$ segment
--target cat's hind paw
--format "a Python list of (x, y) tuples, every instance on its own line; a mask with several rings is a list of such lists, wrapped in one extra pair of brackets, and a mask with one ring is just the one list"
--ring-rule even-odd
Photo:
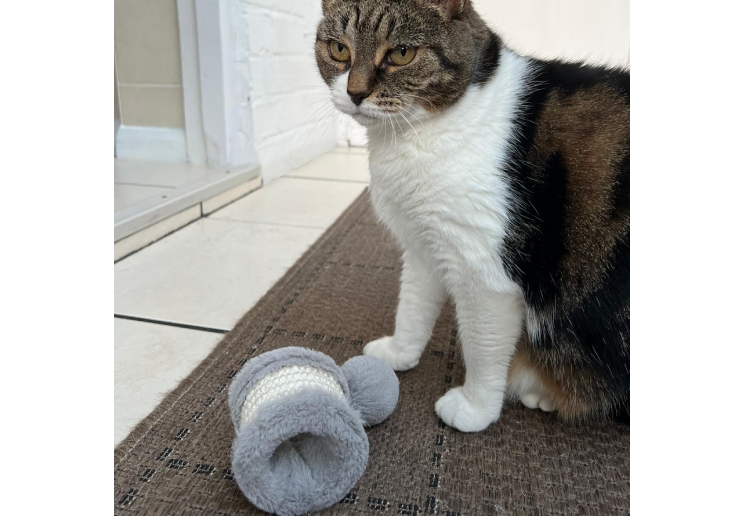
[(463, 432), (478, 432), (484, 430), (493, 422), (497, 420), (500, 414), (500, 407), (480, 407), (471, 402), (465, 394), (462, 387), (458, 387), (450, 390), (435, 403), (435, 410), (438, 415), (446, 424)]
[(396, 371), (403, 371), (408, 370), (418, 365), (420, 357), (420, 353), (408, 352), (399, 347), (394, 341), (393, 337), (388, 336), (370, 342), (364, 347), (363, 352), (364, 355), (376, 357), (382, 359)]
[(547, 396), (542, 396), (538, 394), (534, 393), (526, 393), (528, 394), (523, 394), (520, 398), (521, 403), (528, 408), (533, 409), (539, 408), (545, 412), (549, 412), (555, 410), (555, 406), (552, 400)]

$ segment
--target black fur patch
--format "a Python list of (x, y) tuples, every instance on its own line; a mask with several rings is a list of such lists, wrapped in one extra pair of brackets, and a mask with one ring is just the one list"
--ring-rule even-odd
[(584, 364), (569, 364), (582, 365), (590, 370), (609, 387), (608, 391), (614, 394), (614, 416), (621, 415), (629, 410), (629, 395), (630, 383), (629, 362), (630, 318), (629, 302), (630, 290), (630, 234), (626, 239), (618, 244), (613, 261), (608, 271), (608, 275), (603, 285), (580, 305), (556, 321), (554, 342), (543, 342), (542, 345), (569, 346), (580, 346), (583, 356), (587, 358)]
[(630, 96), (630, 77), (628, 72), (616, 69), (608, 69), (594, 66), (556, 61), (550, 61), (544, 63), (541, 75), (548, 80), (548, 84), (558, 89), (564, 94), (571, 94), (581, 89), (589, 88), (593, 86), (602, 85), (610, 86), (622, 94), (629, 104)]
[(566, 203), (567, 181), (565, 164), (561, 155), (554, 152), (543, 166), (539, 178), (532, 178), (530, 187), (523, 189), (523, 200), (529, 207), (528, 216), (530, 220), (539, 221), (538, 230), (530, 232), (522, 247), (522, 253), (530, 258), (521, 260), (514, 273), (518, 276), (528, 303), (536, 307), (543, 307), (556, 302), (560, 295), (560, 265), (566, 249)]
[[(567, 230), (570, 218), (578, 215), (569, 212), (570, 193), (567, 189), (570, 166), (560, 152), (553, 151), (546, 155), (542, 147), (546, 142), (536, 142), (537, 128), (551, 93), (559, 92), (562, 98), (599, 86), (609, 87), (629, 103), (629, 73), (620, 71), (556, 62), (535, 62), (532, 91), (524, 98), (519, 112), (515, 118), (518, 127), (509, 158), (508, 179), (516, 198), (513, 225), (507, 230), (505, 263), (508, 274), (521, 286), (531, 312), (552, 323), (552, 330), (530, 336), (530, 346), (548, 367), (565, 371), (583, 371), (594, 379), (592, 385), (584, 385), (588, 403), (598, 407), (607, 415), (629, 421), (630, 231), (618, 233), (605, 264), (596, 266), (600, 280), (587, 294), (582, 276), (568, 289), (564, 281), (569, 254), (577, 251), (568, 248)], [(630, 180), (629, 141), (618, 143), (624, 149), (611, 172), (615, 178), (606, 200), (612, 211), (607, 215), (621, 229), (629, 219)]]
[(628, 142), (628, 151), (623, 157), (618, 166), (617, 180), (612, 189), (612, 204), (614, 208), (614, 218), (620, 218), (629, 216), (630, 210), (630, 142)]
[(371, 32), (377, 33), (378, 32), (385, 13), (384, 12), (384, 11), (379, 14), (379, 15), (377, 20), (374, 25), (374, 27)]
[(442, 48), (436, 47), (430, 47), (437, 57), (441, 65), (444, 69), (454, 73), (455, 74), (459, 73), (461, 69), (461, 66), (447, 58)]
[(394, 18), (391, 18), (389, 23), (388, 30), (385, 38), (389, 40), (396, 26), (396, 22)]
[(477, 85), (481, 85), (488, 81), (494, 73), (498, 65), (501, 46), (498, 38), (494, 34), (490, 34), (487, 46), (478, 57), (478, 60), (474, 68), (473, 76), (471, 82)]

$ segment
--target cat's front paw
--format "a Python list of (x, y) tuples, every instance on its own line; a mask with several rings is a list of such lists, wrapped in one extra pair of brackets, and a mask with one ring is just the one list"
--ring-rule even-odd
[(501, 402), (491, 407), (482, 407), (475, 404), (468, 398), (464, 392), (463, 387), (457, 387), (450, 390), (435, 403), (435, 410), (438, 415), (446, 424), (463, 432), (478, 432), (484, 430), (493, 422), (497, 420), (500, 414)]
[(388, 336), (370, 342), (364, 347), (363, 352), (364, 355), (380, 358), (397, 371), (404, 371), (412, 368), (418, 365), (420, 354), (405, 351), (395, 343), (393, 337)]

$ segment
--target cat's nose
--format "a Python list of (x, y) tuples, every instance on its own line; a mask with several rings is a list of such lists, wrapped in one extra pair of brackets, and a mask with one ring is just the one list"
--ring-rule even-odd
[(356, 106), (359, 106), (363, 101), (366, 98), (371, 94), (371, 91), (365, 91), (367, 90), (357, 92), (353, 92), (349, 90), (347, 90), (348, 95)]

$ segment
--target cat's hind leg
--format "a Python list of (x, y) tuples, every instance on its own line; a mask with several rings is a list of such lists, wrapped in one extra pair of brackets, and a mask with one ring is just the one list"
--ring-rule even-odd
[(508, 377), (507, 392), (510, 398), (518, 400), (528, 408), (533, 409), (539, 408), (547, 413), (556, 409), (558, 393), (552, 381), (531, 364), (528, 353), (519, 345), (510, 365)]

